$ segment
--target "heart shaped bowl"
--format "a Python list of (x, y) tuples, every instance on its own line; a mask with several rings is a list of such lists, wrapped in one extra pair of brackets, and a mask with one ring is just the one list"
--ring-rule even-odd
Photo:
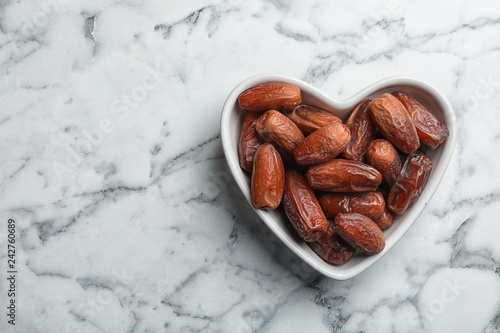
[(393, 247), (403, 236), (413, 224), (426, 206), (437, 188), (446, 170), (453, 152), (456, 139), (456, 118), (451, 105), (441, 93), (426, 83), (410, 77), (390, 77), (377, 82), (365, 88), (352, 97), (344, 101), (334, 100), (306, 82), (280, 75), (258, 75), (249, 78), (237, 85), (228, 96), (223, 108), (221, 118), (221, 133), (223, 148), (229, 168), (236, 182), (249, 204), (253, 207), (251, 198), (250, 183), (250, 176), (239, 167), (238, 145), (241, 129), (245, 113), (239, 107), (237, 99), (241, 92), (258, 84), (275, 81), (287, 82), (299, 86), (302, 92), (302, 102), (324, 109), (338, 116), (345, 122), (353, 108), (361, 101), (366, 98), (373, 99), (386, 92), (403, 91), (418, 100), (430, 110), (449, 128), (449, 138), (435, 150), (426, 153), (433, 161), (433, 169), (426, 185), (417, 201), (402, 215), (396, 216), (394, 225), (384, 231), (386, 242), (385, 249), (380, 254), (368, 256), (357, 251), (350, 261), (342, 265), (334, 265), (324, 261), (312, 251), (310, 247), (300, 238), (282, 210), (266, 211), (258, 209), (254, 209), (257, 214), (263, 221), (286, 246), (313, 268), (324, 275), (337, 280), (344, 280), (354, 277), (372, 265)]

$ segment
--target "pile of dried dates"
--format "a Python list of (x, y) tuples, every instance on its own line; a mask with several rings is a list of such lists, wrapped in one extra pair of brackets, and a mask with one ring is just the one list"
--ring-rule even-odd
[(449, 136), (448, 129), (427, 108), (403, 92), (385, 93), (373, 100), (365, 99), (354, 108), (345, 124), (333, 114), (310, 105), (303, 104), (300, 88), (292, 84), (281, 82), (271, 82), (258, 85), (246, 90), (239, 95), (238, 102), (242, 112), (246, 112), (239, 142), (240, 167), (251, 174), (251, 192), (254, 206), (259, 209), (272, 210), (282, 206), (289, 220), (301, 238), (325, 261), (335, 264), (342, 264), (350, 260), (357, 249), (370, 256), (381, 252), (385, 246), (385, 238), (382, 231), (394, 224), (394, 215), (402, 215), (419, 196), (429, 176), (433, 165), (432, 160), (422, 151), (435, 149)]

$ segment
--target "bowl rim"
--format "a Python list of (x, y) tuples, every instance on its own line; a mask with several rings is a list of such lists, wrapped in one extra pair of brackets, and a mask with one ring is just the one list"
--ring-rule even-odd
[[(301, 259), (314, 269), (325, 276), (338, 280), (346, 280), (356, 276), (374, 264), (386, 254), (404, 235), (416, 221), (439, 186), (451, 159), (456, 141), (456, 117), (452, 106), (443, 94), (428, 83), (416, 78), (407, 76), (392, 76), (377, 81), (361, 89), (357, 93), (342, 101), (330, 97), (312, 85), (304, 81), (287, 76), (276, 74), (258, 74), (250, 77), (242, 81), (230, 92), (223, 106), (220, 119), (222, 145), (226, 161), (231, 174), (249, 204), (261, 219), (284, 244)], [(441, 105), (443, 119), (449, 131), (449, 138), (437, 150), (441, 149), (439, 164), (434, 165), (430, 179), (420, 197), (404, 216), (404, 220), (391, 235), (390, 242), (386, 242), (386, 247), (380, 254), (373, 256), (368, 256), (354, 266), (344, 269), (338, 269), (343, 266), (332, 265), (326, 266), (319, 263), (323, 261), (318, 255), (318, 260), (311, 260), (304, 253), (303, 249), (290, 241), (290, 239), (284, 236), (276, 223), (266, 212), (253, 207), (248, 186), (245, 180), (240, 176), (241, 172), (238, 159), (230, 158), (236, 143), (232, 142), (230, 127), (231, 112), (235, 111), (235, 104), (240, 93), (249, 88), (261, 83), (276, 81), (291, 83), (299, 86), (301, 90), (321, 102), (334, 107), (341, 113), (341, 118), (345, 119), (355, 105), (368, 96), (385, 89), (389, 90), (390, 86), (409, 86), (427, 92)], [(429, 186), (432, 177), (433, 186)]]

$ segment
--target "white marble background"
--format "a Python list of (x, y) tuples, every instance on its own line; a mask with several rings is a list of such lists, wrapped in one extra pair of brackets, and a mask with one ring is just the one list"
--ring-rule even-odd
[[(496, 332), (500, 331), (500, 128), (500, 1), (402, 1), (198, 0), (194, 1), (110, 0), (4, 0), (0, 9), (0, 179), (1, 261), (0, 298), (1, 332)], [(258, 73), (279, 73), (308, 81), (335, 98), (347, 98), (361, 88), (389, 75), (410, 75), (427, 81), (446, 94), (456, 111), (459, 125), (457, 146), (445, 178), (424, 213), (393, 250), (360, 276), (341, 283), (321, 276), (304, 265), (260, 222), (228, 175), (220, 141), (219, 115), (226, 96), (239, 81)], [(17, 326), (6, 324), (6, 224), (9, 217), (17, 223)]]

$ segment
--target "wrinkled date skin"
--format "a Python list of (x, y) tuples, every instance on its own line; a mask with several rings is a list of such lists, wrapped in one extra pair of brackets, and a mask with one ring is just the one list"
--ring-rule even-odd
[(351, 138), (350, 132), (344, 124), (340, 123), (335, 123), (324, 127), (323, 127), (306, 137), (297, 147), (294, 151), (295, 162), (300, 165), (311, 165), (326, 162), (338, 156), (347, 146)]
[(381, 230), (385, 230), (392, 226), (394, 223), (394, 217), (390, 211), (386, 208), (381, 216), (376, 219), (373, 220)]
[(271, 144), (263, 144), (258, 148), (254, 157), (254, 161), (252, 173), (251, 186), (251, 191), (253, 204), (257, 208), (268, 210), (277, 208), (281, 201), (284, 189), (285, 177), (285, 172), (283, 163), (279, 154), (275, 147)]
[(437, 119), (437, 117), (424, 106), (416, 100), (402, 92), (395, 92), (393, 95), (403, 104), (410, 115), (414, 123), (421, 143), (429, 149), (434, 150), (449, 137), (449, 131), (445, 125)]
[(385, 238), (380, 228), (369, 218), (363, 215), (355, 213), (342, 213), (337, 215), (334, 221), (334, 225), (340, 236), (348, 243), (355, 248), (369, 255), (379, 254), (385, 247)]
[(253, 160), (255, 153), (257, 149), (262, 143), (258, 136), (256, 129), (256, 120), (259, 118), (260, 114), (253, 112), (247, 112), (244, 119), (241, 132), (238, 149), (240, 166), (243, 170), (251, 172), (253, 165)]
[(285, 159), (293, 161), (293, 153), (296, 147), (304, 140), (304, 136), (300, 130), (291, 120), (281, 113), (275, 110), (269, 110), (263, 114), (256, 122), (256, 129), (258, 133), (263, 140), (276, 146)]
[(368, 99), (363, 101), (356, 106), (346, 122), (346, 126), (350, 130), (351, 136), (351, 140), (343, 153), (342, 151), (342, 157), (352, 160), (362, 161), (371, 141), (374, 140), (377, 132), (376, 126), (371, 116), (369, 107), (371, 100)]
[(343, 264), (350, 260), (354, 254), (356, 250), (341, 238), (337, 231), (335, 229), (332, 221), (327, 232), (322, 235), (318, 241), (310, 243), (309, 244), (312, 250), (327, 262), (338, 265)]
[(409, 154), (419, 148), (420, 144), (418, 134), (412, 119), (403, 105), (398, 99), (389, 93), (385, 93), (370, 103), (370, 108), (372, 117), (382, 135), (404, 153)]
[(326, 111), (307, 104), (301, 104), (296, 107), (291, 113), (287, 113), (286, 116), (290, 118), (299, 128), (303, 133), (306, 136), (323, 127), (330, 125), (334, 123), (342, 123), (341, 119), (334, 115)]
[(379, 218), (384, 212), (386, 205), (383, 195), (380, 192), (375, 191), (371, 192), (351, 193), (323, 193), (318, 196), (318, 200), (322, 209), (328, 219), (334, 219), (338, 213), (359, 213), (373, 219)]
[(416, 152), (408, 156), (400, 173), (390, 191), (387, 202), (387, 206), (392, 213), (399, 215), (404, 214), (409, 206), (419, 197), (430, 175), (433, 165), (432, 160), (427, 156), (420, 152)]
[(402, 163), (396, 149), (389, 141), (382, 139), (377, 139), (372, 141), (366, 153), (366, 162), (381, 172), (384, 180), (389, 186), (393, 185), (402, 168)]
[(279, 110), (292, 111), (302, 100), (300, 88), (295, 85), (283, 82), (269, 82), (255, 86), (244, 91), (239, 95), (238, 99), (239, 105), (243, 110), (257, 112), (267, 111), (272, 109)]
[(311, 187), (316, 190), (331, 192), (362, 192), (375, 190), (380, 184), (382, 180), (382, 176), (380, 172), (374, 168), (361, 162), (341, 159), (333, 159), (335, 160), (313, 166), (309, 168), (306, 174), (307, 179)]
[(300, 236), (304, 241), (311, 242), (317, 241), (328, 229), (329, 225), (327, 220), (317, 200), (315, 193), (310, 187), (305, 177), (301, 172), (294, 170), (288, 170), (286, 173), (285, 187), (283, 197), (283, 207), (288, 218)]

